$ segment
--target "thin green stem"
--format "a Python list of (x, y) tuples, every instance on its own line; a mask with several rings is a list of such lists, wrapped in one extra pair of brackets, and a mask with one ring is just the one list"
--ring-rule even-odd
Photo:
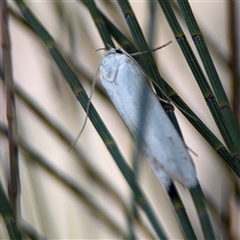
[[(27, 93), (21, 89), (19, 85), (15, 85), (15, 92), (19, 100), (21, 100), (44, 124), (52, 133), (57, 135), (58, 139), (61, 139), (64, 144), (66, 144), (67, 149), (71, 145), (72, 141), (72, 138), (69, 133), (49, 116), (48, 116), (46, 112), (37, 105), (33, 99), (29, 97)], [(71, 152), (76, 156), (76, 158), (84, 169), (88, 176), (93, 181), (102, 189), (103, 189), (114, 199), (115, 203), (118, 203), (120, 208), (124, 210), (128, 216), (130, 214), (128, 210), (120, 196), (112, 186), (104, 178), (94, 166), (90, 164), (90, 161), (84, 157), (80, 148), (74, 147)], [(135, 214), (134, 216), (138, 223), (138, 226), (151, 238), (153, 237), (145, 226)]]
[[(189, 121), (198, 131), (209, 143), (212, 147), (222, 158), (229, 166), (235, 173), (236, 175), (240, 177), (240, 164), (239, 159), (233, 159), (230, 153), (220, 141), (202, 121), (198, 117), (188, 106), (172, 88), (168, 85), (166, 81), (164, 81), (168, 97), (172, 99), (172, 100), (176, 105), (182, 113)], [(113, 36), (120, 45), (129, 53), (133, 53), (137, 51), (137, 50), (131, 43), (106, 17), (104, 17), (110, 31)], [(141, 62), (141, 58), (135, 58), (140, 64)]]
[(240, 138), (240, 130), (237, 124), (236, 120), (232, 111), (226, 94), (222, 85), (221, 81), (214, 64), (201, 31), (195, 19), (190, 6), (187, 0), (178, 0), (178, 4), (180, 8), (188, 27), (190, 33), (194, 42), (199, 55), (201, 59), (209, 79), (213, 90), (215, 94), (220, 108), (224, 117), (226, 124), (233, 139), (235, 146), (235, 150), (238, 151), (238, 155), (240, 152), (240, 145), (238, 142)]
[[(16, 143), (20, 148), (25, 155), (26, 153), (27, 159), (28, 159), (35, 162), (36, 163), (40, 166), (53, 177), (63, 184), (65, 186), (72, 192), (78, 196), (87, 207), (95, 212), (105, 223), (111, 229), (118, 234), (119, 234), (124, 238), (126, 238), (126, 235), (116, 223), (114, 223), (113, 219), (106, 214), (104, 210), (100, 207), (96, 201), (94, 201), (94, 196), (92, 196), (85, 190), (79, 184), (66, 174), (56, 168), (56, 166), (53, 166), (48, 159), (46, 159), (42, 156), (30, 146), (29, 145), (24, 139), (21, 138), (20, 137)], [(8, 133), (8, 132), (6, 128), (5, 128), (3, 124), (0, 124), (0, 132), (4, 133), (7, 137)]]
[(170, 189), (168, 192), (170, 199), (171, 202), (174, 208), (179, 224), (181, 226), (184, 236), (185, 234), (186, 239), (190, 239), (193, 240), (197, 239), (197, 238), (195, 234), (186, 212), (186, 210), (177, 191), (176, 187), (172, 184), (170, 187)]
[(230, 45), (231, 51), (230, 67), (232, 70), (232, 80), (233, 84), (232, 89), (233, 96), (232, 101), (233, 110), (237, 119), (238, 125), (240, 125), (240, 68), (239, 64), (240, 60), (240, 48), (239, 44), (240, 40), (239, 31), (240, 26), (239, 19), (239, 3), (238, 1), (230, 0), (232, 1), (228, 1), (228, 10), (229, 10), (228, 14), (230, 19), (229, 24)]
[(203, 193), (199, 184), (194, 188), (190, 189), (190, 192), (192, 196), (199, 218), (201, 225), (205, 238), (205, 239), (210, 240), (216, 239), (213, 229), (211, 225), (210, 219), (208, 214), (206, 205), (204, 200)]
[(9, 132), (8, 140), (9, 154), (9, 175), (8, 192), (10, 201), (12, 205), (14, 211), (17, 217), (20, 212), (18, 208), (20, 206), (19, 201), (19, 187), (20, 181), (19, 176), (18, 149), (14, 142), (17, 137), (17, 126), (16, 115), (15, 100), (13, 92), (14, 85), (12, 75), (12, 69), (11, 52), (10, 39), (8, 25), (8, 20), (7, 1), (0, 1), (0, 11), (1, 11), (0, 15), (2, 18), (1, 20), (0, 18), (2, 34), (1, 41), (2, 39), (1, 45), (3, 49), (2, 54), (3, 74), (5, 78), (5, 82), (7, 101), (7, 116)]
[[(128, 1), (124, 0), (118, 0), (118, 3), (123, 13), (129, 28), (136, 44), (140, 52), (141, 51), (147, 51), (149, 50), (148, 46), (141, 29), (138, 23), (134, 13)], [(165, 90), (165, 87), (162, 80), (163, 80), (160, 75), (154, 60), (151, 54), (149, 52), (148, 54), (144, 54), (144, 58), (145, 64), (148, 67), (145, 69), (152, 79), (154, 79), (163, 91)], [(156, 88), (157, 93), (161, 98), (165, 99), (165, 97), (160, 90)]]
[(91, 15), (93, 20), (94, 20), (96, 26), (102, 39), (104, 44), (105, 44), (105, 48), (107, 49), (110, 47), (114, 47), (114, 44), (109, 33), (105, 24), (105, 22), (96, 6), (95, 2), (91, 0), (82, 0), (82, 1), (88, 9)]
[[(92, 104), (90, 104), (88, 117), (91, 121), (105, 144), (107, 148), (110, 153), (130, 186), (134, 192), (136, 196), (137, 202), (146, 214), (153, 227), (158, 235), (162, 239), (167, 239), (159, 224), (157, 219), (154, 213), (142, 191), (138, 185), (135, 180), (134, 174), (120, 153), (116, 144), (97, 112)], [(72, 70), (67, 64), (63, 57), (60, 53), (54, 41), (50, 35), (41, 24), (40, 24), (27, 7), (22, 0), (15, 0), (20, 10), (25, 18), (29, 24), (44, 42), (49, 50), (52, 57), (56, 63), (65, 79), (76, 97), (81, 104), (84, 110), (86, 111), (88, 106), (89, 100), (85, 91), (83, 87), (77, 77)]]
[(208, 106), (221, 133), (228, 147), (234, 158), (238, 158), (239, 157), (235, 149), (233, 141), (230, 135), (226, 126), (225, 120), (218, 105), (214, 95), (212, 91), (196, 58), (177, 20), (172, 9), (169, 1), (163, 0), (159, 0), (159, 3), (167, 19), (169, 24), (184, 55), (200, 88)]
[(15, 218), (11, 205), (6, 195), (1, 181), (0, 182), (0, 211), (4, 219), (9, 235), (10, 239), (15, 240), (21, 240), (22, 238), (20, 233), (16, 225)]

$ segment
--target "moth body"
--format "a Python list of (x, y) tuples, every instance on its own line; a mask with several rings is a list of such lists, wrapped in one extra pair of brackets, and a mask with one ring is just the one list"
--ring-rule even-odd
[(196, 172), (195, 167), (185, 145), (171, 122), (167, 116), (158, 99), (155, 95), (147, 82), (147, 78), (133, 59), (129, 56), (115, 51), (113, 49), (106, 53), (100, 64), (100, 78), (103, 85), (115, 107), (137, 141), (141, 141), (140, 146), (143, 153), (147, 159), (153, 171), (163, 186), (167, 189), (171, 180), (177, 180), (185, 186), (191, 188), (197, 184)]

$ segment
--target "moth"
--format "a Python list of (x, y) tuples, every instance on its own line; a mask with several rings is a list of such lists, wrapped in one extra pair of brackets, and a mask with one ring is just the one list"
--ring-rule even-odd
[(123, 50), (119, 49), (109, 49), (105, 54), (99, 65), (100, 79), (102, 84), (115, 107), (134, 137), (139, 143), (141, 150), (150, 164), (152, 170), (162, 185), (168, 190), (171, 180), (176, 180), (188, 188), (194, 187), (197, 183), (196, 170), (194, 164), (186, 146), (168, 117), (158, 99), (148, 83), (148, 79), (141, 68), (132, 57)]

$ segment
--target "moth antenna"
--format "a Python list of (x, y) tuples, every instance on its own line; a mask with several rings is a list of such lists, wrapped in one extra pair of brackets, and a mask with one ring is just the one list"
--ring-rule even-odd
[(187, 146), (186, 146), (189, 151), (194, 155), (197, 157), (198, 157), (198, 155), (194, 150)]
[(113, 47), (109, 44), (107, 44), (107, 45), (109, 49), (104, 48), (100, 48), (96, 50), (96, 52), (100, 50), (109, 51), (110, 48), (111, 49), (115, 49), (115, 47)]
[(168, 104), (171, 105), (172, 105), (171, 102), (173, 102), (175, 106), (182, 111), (187, 115), (196, 120), (196, 118), (189, 113), (178, 105), (178, 104), (171, 100), (167, 95), (161, 88), (154, 79), (153, 79), (146, 75), (146, 74), (143, 69), (139, 64), (132, 56), (138, 55), (146, 53), (155, 51), (167, 46), (168, 45), (173, 42), (171, 41), (169, 41), (169, 42), (159, 47), (152, 50), (141, 52), (134, 53), (132, 54), (127, 53), (124, 49), (120, 48), (121, 51), (133, 61), (145, 77), (152, 81), (156, 86), (169, 101)]
[[(195, 120), (197, 120), (197, 118), (196, 118), (188, 112), (181, 107), (175, 102), (171, 100), (168, 96), (161, 88), (154, 79), (150, 78), (150, 79), (162, 93), (169, 101), (168, 104), (172, 105), (171, 102), (173, 102), (176, 107), (190, 117)], [(164, 100), (158, 97), (160, 100), (160, 101)], [(166, 100), (162, 101), (165, 102), (165, 101)]]
[(102, 50), (106, 50), (106, 48), (100, 48), (96, 50), (96, 52)]
[(81, 135), (82, 134), (87, 122), (89, 112), (91, 103), (91, 100), (94, 92), (97, 79), (97, 77), (96, 77), (99, 71), (100, 64), (99, 63), (97, 70), (96, 75), (95, 73), (94, 79), (92, 83), (91, 89), (89, 97), (89, 99), (86, 110), (86, 115), (81, 129), (78, 135), (71, 146), (70, 145), (69, 151), (71, 151), (73, 149)]
[(167, 100), (163, 99), (156, 94), (155, 93), (156, 96), (159, 100), (160, 101), (168, 105), (170, 105), (174, 110), (174, 105), (168, 100), (170, 99)]
[(161, 46), (154, 49), (141, 52), (133, 53), (129, 55), (133, 56), (139, 55), (143, 54), (153, 52), (165, 47), (172, 43), (172, 41), (169, 41), (169, 42)]

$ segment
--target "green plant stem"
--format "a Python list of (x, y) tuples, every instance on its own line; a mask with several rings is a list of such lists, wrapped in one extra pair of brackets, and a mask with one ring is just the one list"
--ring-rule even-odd
[(171, 28), (182, 51), (185, 57), (200, 88), (208, 106), (221, 133), (231, 153), (234, 158), (239, 158), (239, 157), (235, 149), (233, 141), (228, 131), (226, 126), (224, 117), (223, 117), (214, 95), (206, 79), (188, 42), (176, 18), (172, 9), (169, 1), (163, 0), (158, 0), (159, 3)]
[(82, 0), (82, 1), (88, 9), (94, 21), (105, 46), (106, 49), (109, 49), (109, 47), (114, 47), (114, 44), (108, 32), (103, 18), (96, 6), (95, 2), (91, 0)]
[(189, 190), (193, 199), (199, 218), (204, 235), (205, 239), (208, 240), (212, 240), (216, 239), (216, 238), (213, 231), (207, 210), (206, 205), (204, 200), (202, 191), (200, 185), (198, 184), (197, 186)]
[[(134, 13), (128, 1), (124, 0), (118, 0), (118, 3), (123, 13), (129, 28), (136, 44), (140, 52), (141, 51), (147, 51), (149, 50), (148, 46), (141, 29), (138, 23)], [(163, 80), (160, 75), (154, 60), (151, 54), (150, 53), (146, 53), (145, 55), (144, 53), (144, 59), (146, 67), (146, 69), (145, 69), (151, 78), (155, 80), (158, 85), (164, 91), (165, 91), (165, 87), (162, 80)], [(166, 99), (166, 98), (159, 89), (160, 88), (156, 88), (157, 93), (161, 98)]]
[(239, 19), (239, 1), (235, 1), (231, 0), (233, 1), (228, 1), (228, 10), (229, 10), (228, 14), (230, 19), (229, 24), (229, 28), (230, 42), (231, 52), (230, 67), (232, 70), (232, 80), (233, 84), (232, 89), (233, 96), (232, 101), (233, 110), (235, 114), (238, 124), (239, 126), (240, 124), (240, 68), (239, 64), (240, 60), (240, 48), (239, 44), (240, 40), (239, 31), (240, 26)]
[(8, 189), (9, 199), (12, 205), (13, 210), (18, 218), (20, 211), (18, 208), (20, 206), (19, 201), (19, 183), (20, 185), (19, 176), (19, 169), (18, 148), (14, 143), (14, 139), (16, 139), (18, 134), (17, 127), (16, 115), (15, 100), (13, 92), (14, 85), (13, 81), (12, 72), (12, 67), (11, 52), (10, 39), (8, 25), (8, 20), (7, 1), (0, 1), (0, 11), (1, 11), (0, 15), (3, 19), (0, 19), (1, 25), (0, 27), (2, 32), (1, 42), (2, 50), (2, 57), (1, 61), (3, 68), (3, 74), (5, 77), (5, 82), (7, 101), (7, 117), (9, 132), (8, 140), (9, 156), (9, 176)]
[[(130, 6), (128, 2), (124, 0), (119, 0), (118, 3), (121, 8), (127, 22), (130, 30), (135, 41), (140, 50), (143, 51), (148, 50), (148, 47), (140, 27)], [(159, 73), (154, 60), (150, 53), (148, 59), (146, 60), (147, 64), (144, 64), (143, 67), (146, 66), (147, 70), (149, 67), (152, 71), (146, 71), (150, 73), (150, 77), (156, 81), (160, 86), (161, 90), (160, 91), (159, 86), (155, 87), (156, 91), (161, 93), (158, 96), (162, 97), (162, 92), (166, 88), (164, 82)], [(181, 212), (183, 214), (177, 214), (178, 210), (179, 209), (175, 209), (176, 205), (175, 203), (173, 206), (176, 212), (176, 214), (179, 220), (179, 224), (180, 224), (185, 235), (188, 239), (193, 238), (191, 239), (196, 239), (196, 237), (186, 213), (183, 209)], [(178, 203), (184, 210), (184, 207), (180, 198), (176, 191), (172, 191), (170, 195), (171, 200)], [(181, 132), (175, 116), (172, 111), (172, 109), (169, 109), (170, 117), (174, 125), (177, 129), (181, 136)], [(117, 32), (109, 21), (106, 22), (110, 25), (110, 28), (116, 32), (114, 33), (118, 36), (121, 34)], [(128, 41), (122, 36), (120, 36), (120, 40)], [(147, 58), (144, 53), (144, 59)], [(128, 43), (129, 48), (130, 43)], [(165, 87), (161, 88), (163, 86)], [(165, 99), (165, 94), (164, 97)]]
[(193, 240), (197, 239), (193, 229), (186, 212), (185, 208), (177, 191), (176, 187), (172, 184), (170, 187), (170, 189), (168, 192), (170, 199), (171, 202), (174, 208), (179, 224), (181, 227), (186, 239), (190, 239)]
[(121, 171), (123, 175), (134, 192), (136, 196), (137, 202), (146, 214), (153, 227), (158, 235), (162, 239), (167, 239), (160, 226), (157, 219), (141, 189), (139, 187), (135, 180), (134, 174), (125, 161), (119, 151), (115, 142), (92, 104), (88, 105), (89, 99), (85, 91), (80, 82), (76, 76), (66, 62), (58, 50), (56, 45), (54, 41), (50, 35), (44, 28), (37, 20), (30, 11), (27, 7), (22, 0), (15, 0), (20, 10), (25, 18), (29, 24), (44, 42), (49, 50), (52, 57), (58, 66), (62, 74), (72, 90), (74, 94), (81, 104), (85, 111), (86, 111), (89, 105), (89, 118), (98, 132), (104, 143)]
[(189, 4), (187, 0), (177, 0), (178, 4), (180, 8), (186, 22), (190, 33), (194, 42), (205, 69), (211, 84), (213, 90), (216, 96), (220, 108), (224, 117), (226, 124), (233, 139), (235, 146), (235, 150), (238, 151), (238, 155), (240, 152), (240, 146), (239, 142), (240, 136), (240, 131), (233, 113), (230, 106), (227, 96), (224, 90), (218, 74), (215, 67), (212, 59), (200, 29), (195, 19)]
[(208, 142), (212, 147), (221, 157), (225, 162), (234, 172), (239, 178), (240, 176), (240, 164), (238, 160), (232, 158), (231, 154), (229, 152), (225, 147), (220, 141), (201, 120), (187, 105), (172, 88), (168, 85), (166, 85), (167, 90), (167, 94), (172, 100), (179, 108), (179, 109), (185, 116), (189, 121), (197, 130)]
[[(235, 173), (240, 178), (240, 161), (236, 158), (234, 159), (224, 145), (220, 141), (202, 121), (198, 117), (188, 106), (172, 88), (168, 84), (165, 80), (164, 82), (167, 96), (172, 99), (172, 100), (176, 105), (182, 113), (196, 129), (208, 142), (212, 147), (221, 157)], [(133, 45), (115, 26), (103, 15), (104, 20), (106, 23), (108, 28), (112, 35), (121, 46), (129, 53), (134, 53), (138, 51)], [(142, 62), (142, 58), (134, 58), (142, 66), (143, 66)]]
[(10, 203), (6, 195), (1, 181), (0, 182), (0, 211), (4, 219), (9, 235), (10, 239), (15, 240), (21, 240), (22, 238), (20, 233), (16, 225), (15, 220), (14, 214)]
[[(105, 223), (107, 225), (115, 232), (121, 235), (125, 239), (127, 235), (123, 233), (123, 232), (119, 227), (104, 211), (93, 199), (95, 199), (94, 196), (90, 196), (90, 194), (81, 187), (78, 183), (61, 171), (51, 164), (50, 165), (50, 161), (46, 159), (42, 156), (30, 146), (29, 145), (24, 139), (20, 138), (19, 138), (16, 144), (19, 146), (23, 153), (25, 153), (28, 157), (28, 159), (35, 162), (40, 166), (53, 177), (59, 181), (65, 186), (72, 192), (78, 196), (82, 201), (87, 206), (97, 214)], [(8, 132), (6, 128), (3, 124), (0, 124), (0, 132), (5, 134), (7, 137), (8, 133)]]
[[(44, 124), (52, 133), (57, 135), (58, 139), (61, 139), (64, 144), (66, 144), (67, 149), (72, 143), (72, 139), (68, 133), (51, 118), (35, 103), (33, 99), (29, 97), (27, 93), (21, 89), (19, 85), (15, 85), (15, 92), (19, 100), (21, 100)], [(108, 193), (113, 198), (116, 203), (119, 203), (119, 207), (125, 211), (128, 216), (130, 214), (128, 210), (120, 196), (115, 189), (113, 189), (100, 173), (95, 168), (95, 167), (90, 164), (90, 161), (83, 156), (82, 151), (75, 147), (72, 150), (72, 151), (80, 163), (84, 170), (88, 175), (88, 177)], [(140, 228), (151, 238), (153, 237), (140, 220), (134, 215), (136, 220), (138, 223)]]

